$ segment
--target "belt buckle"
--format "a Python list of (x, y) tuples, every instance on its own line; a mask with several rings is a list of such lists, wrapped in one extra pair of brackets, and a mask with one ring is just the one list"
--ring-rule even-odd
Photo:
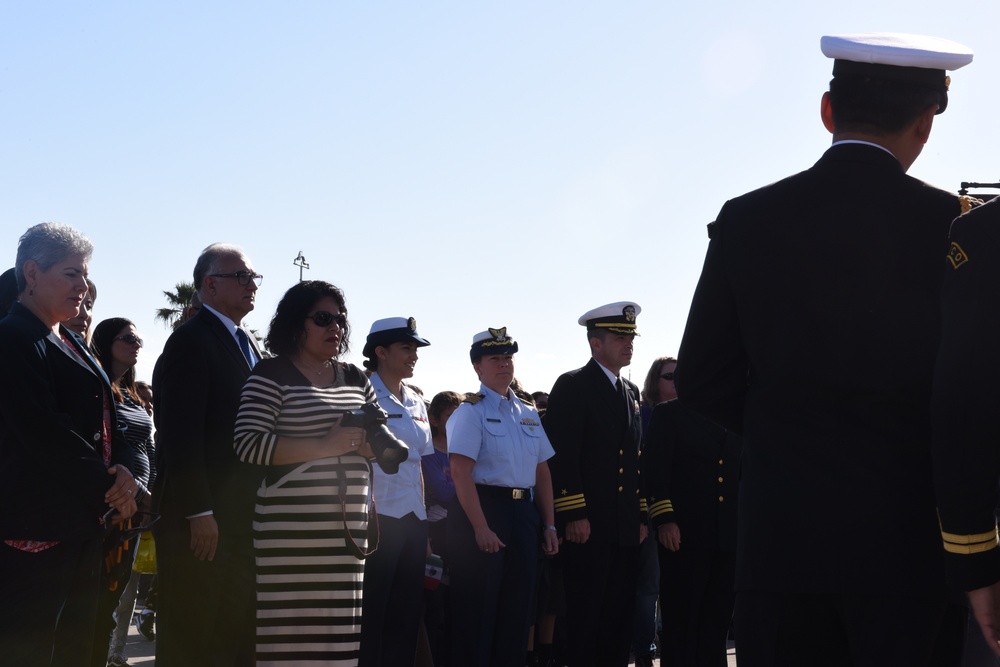
[(512, 500), (523, 500), (525, 497), (525, 490), (518, 488), (514, 488), (510, 491), (512, 491)]

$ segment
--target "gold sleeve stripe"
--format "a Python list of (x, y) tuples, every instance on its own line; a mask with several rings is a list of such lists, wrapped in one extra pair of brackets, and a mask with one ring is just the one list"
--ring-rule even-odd
[(941, 531), (945, 550), (951, 553), (969, 555), (989, 551), (1000, 546), (1000, 539), (997, 528), (995, 526), (992, 531), (977, 534), (961, 535)]
[(554, 507), (556, 511), (561, 511), (571, 509), (576, 509), (586, 507), (586, 503), (584, 495), (581, 493), (568, 496), (556, 498), (554, 501)]
[(640, 498), (640, 511), (643, 512), (647, 512), (648, 508), (647, 502), (646, 499), (642, 498), (641, 500)]
[(651, 518), (654, 518), (662, 514), (673, 512), (672, 501), (668, 499), (664, 499), (653, 504), (649, 511)]

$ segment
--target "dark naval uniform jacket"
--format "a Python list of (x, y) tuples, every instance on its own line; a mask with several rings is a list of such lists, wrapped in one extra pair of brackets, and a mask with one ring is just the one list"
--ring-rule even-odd
[(639, 409), (639, 391), (636, 385), (623, 378), (626, 403), (595, 360), (591, 359), (584, 367), (561, 375), (550, 392), (549, 405), (543, 420), (543, 425), (556, 454), (549, 462), (553, 483), (556, 524), (561, 534), (567, 522), (587, 518), (591, 528), (590, 541), (637, 546), (644, 502), (639, 475), (641, 424)]
[(737, 529), (737, 499), (741, 442), (739, 436), (685, 407), (676, 399), (656, 405), (644, 439), (642, 469), (650, 521), (654, 528), (669, 522), (677, 523), (680, 529), (684, 548), (735, 552)]
[(995, 200), (955, 220), (952, 227), (943, 298), (943, 335), (936, 369), (933, 404), (935, 473), (942, 537), (950, 572), (964, 591), (983, 587), (1000, 580), (1000, 551), (997, 533), (998, 479), (1000, 475), (1000, 424), (995, 413), (1000, 402), (1000, 302), (997, 295), (1000, 284), (1000, 203)]
[(944, 595), (944, 568), (931, 475), (930, 403), (933, 368), (940, 335), (940, 300), (950, 223), (961, 210), (958, 198), (906, 175), (893, 155), (872, 144), (843, 143), (832, 146), (811, 169), (727, 202), (709, 231), (711, 239), (678, 356), (676, 382), (681, 402), (743, 436), (737, 559), (737, 590), (890, 595), (938, 598)]

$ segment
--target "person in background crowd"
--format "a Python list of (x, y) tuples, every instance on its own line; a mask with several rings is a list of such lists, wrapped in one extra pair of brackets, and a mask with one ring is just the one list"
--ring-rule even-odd
[(530, 613), (540, 535), (545, 554), (557, 554), (558, 542), (553, 521), (552, 484), (547, 461), (554, 454), (533, 405), (509, 389), (514, 377), (514, 354), (519, 348), (503, 327), (475, 334), (469, 356), (481, 383), (479, 392), (466, 399), (449, 418), (446, 428), (451, 470), (457, 497), (448, 514), (452, 612), (452, 666), (524, 667)]
[(371, 385), (362, 369), (338, 360), (350, 349), (350, 331), (343, 291), (323, 281), (302, 281), (286, 291), (270, 323), (266, 344), (275, 356), (259, 363), (243, 390), (233, 444), (240, 459), (267, 471), (258, 495), (253, 526), (256, 555), (258, 610), (256, 666), (295, 664), (355, 666), (358, 660), (367, 528), (371, 453), (364, 428), (340, 425), (344, 415), (376, 399)]
[(547, 411), (549, 395), (547, 392), (537, 391), (532, 393), (531, 396), (534, 402), (536, 409), (539, 413), (540, 417), (544, 417), (545, 409)]
[(18, 292), (17, 287), (17, 282), (14, 269), (10, 268), (2, 274), (0, 274), (0, 319), (2, 319), (9, 311), (13, 303), (17, 301)]
[[(94, 329), (91, 346), (95, 356), (109, 377), (118, 417), (118, 427), (123, 433), (126, 442), (133, 451), (135, 479), (140, 488), (136, 499), (141, 509), (148, 511), (152, 504), (148, 492), (155, 477), (154, 465), (155, 455), (152, 419), (142, 404), (135, 378), (135, 369), (142, 343), (132, 322), (124, 318), (112, 318), (101, 321)], [(111, 585), (103, 589), (96, 621), (96, 636), (92, 663), (92, 667), (121, 667), (128, 664), (124, 656), (124, 648), (134, 606), (139, 575), (131, 570), (139, 540), (137, 535), (128, 541), (109, 577)], [(116, 550), (117, 544), (106, 544), (106, 554), (109, 549)], [(113, 533), (108, 538), (117, 540), (117, 536)], [(113, 629), (110, 647), (108, 640)]]
[[(656, 649), (656, 605), (660, 590), (660, 572), (656, 540), (646, 539), (640, 548), (634, 626), (632, 642), (632, 651), (635, 658), (636, 667), (652, 667)], [(640, 413), (644, 443), (653, 408), (658, 403), (676, 398), (673, 377), (677, 359), (668, 356), (655, 359), (647, 373), (641, 393)], [(643, 475), (649, 485), (648, 476)]]
[(261, 356), (254, 337), (239, 324), (254, 307), (256, 293), (262, 279), (241, 249), (231, 244), (212, 244), (200, 254), (192, 275), (204, 307), (170, 335), (154, 368), (154, 418), (157, 430), (157, 477), (154, 489), (162, 517), (154, 528), (157, 550), (158, 582), (156, 667), (233, 666), (253, 663), (255, 614), (252, 528), (254, 500), (264, 472), (240, 462), (233, 450), (233, 433), (242, 387)]
[(740, 477), (735, 620), (741, 667), (798, 665), (820, 645), (826, 664), (879, 665), (953, 665), (961, 637), (941, 635), (947, 606), (944, 558), (932, 481), (930, 407), (933, 371), (941, 330), (941, 294), (950, 225), (961, 209), (959, 198), (906, 175), (929, 139), (936, 116), (948, 107), (948, 71), (972, 62), (970, 49), (939, 38), (884, 33), (822, 37), (821, 50), (834, 60), (833, 77), (819, 107), (823, 124), (834, 135), (832, 145), (810, 169), (727, 202), (709, 228), (710, 241), (679, 352), (676, 380), (680, 403), (743, 437)]
[(387, 425), (391, 432), (409, 447), (409, 455), (395, 474), (386, 474), (378, 464), (374, 468), (373, 490), (377, 508), (379, 533), (379, 547), (366, 561), (360, 660), (360, 667), (413, 667), (422, 612), (425, 562), (429, 552), (426, 513), (421, 472), (421, 457), (432, 453), (431, 430), (425, 405), (421, 397), (402, 382), (413, 376), (419, 348), (431, 344), (417, 334), (415, 318), (392, 317), (374, 321), (363, 350), (365, 367), (371, 372), (370, 379), (379, 405), (388, 415)]
[[(721, 667), (727, 665), (727, 637), (732, 618), (737, 520), (737, 498), (741, 444), (738, 436), (686, 408), (674, 399), (673, 378), (674, 360), (668, 357), (658, 378), (647, 378), (645, 396), (662, 396), (665, 400), (654, 405), (650, 422), (644, 435), (643, 458), (643, 477), (646, 482), (650, 517), (659, 550), (660, 603), (662, 612), (661, 659), (664, 664)], [(659, 379), (659, 391), (650, 389)]]
[(0, 389), (0, 601), (0, 654), (7, 665), (89, 667), (94, 636), (94, 621), (99, 597), (101, 553), (105, 525), (129, 519), (135, 511), (138, 487), (130, 471), (132, 452), (116, 430), (117, 415), (108, 378), (77, 337), (59, 324), (77, 315), (88, 289), (86, 279), (93, 246), (87, 238), (67, 224), (45, 223), (30, 227), (20, 238), (15, 263), (19, 300), (0, 324), (0, 376), (4, 380)]
[[(434, 451), (421, 459), (421, 467), (424, 481), (428, 522), (428, 533), (432, 552), (441, 557), (444, 567), (448, 567), (447, 538), (447, 522), (448, 508), (455, 499), (455, 488), (451, 475), (447, 443), (446, 425), (451, 416), (463, 400), (463, 396), (451, 391), (443, 391), (434, 396), (428, 409), (428, 419), (431, 430)], [(450, 619), (448, 599), (449, 586), (441, 585), (435, 590), (425, 590), (425, 604), (424, 623), (435, 667), (447, 667), (450, 663), (448, 639), (450, 631)]]
[(639, 306), (632, 302), (616, 302), (591, 310), (579, 318), (578, 323), (586, 328), (592, 358), (584, 367), (559, 376), (550, 394), (545, 429), (557, 454), (552, 461), (556, 516), (565, 537), (562, 554), (571, 667), (625, 667), (629, 661), (629, 648), (632, 636), (639, 549), (647, 534), (639, 473), (641, 430), (638, 387), (619, 374), (631, 362)]
[(91, 336), (90, 329), (93, 319), (93, 309), (97, 296), (97, 287), (88, 277), (86, 281), (88, 290), (80, 307), (78, 315), (71, 318), (64, 323), (67, 328), (80, 336), (89, 347), (91, 343)]

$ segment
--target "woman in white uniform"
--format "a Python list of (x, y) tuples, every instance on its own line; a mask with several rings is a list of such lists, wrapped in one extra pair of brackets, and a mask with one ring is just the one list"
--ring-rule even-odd
[(379, 530), (378, 548), (366, 561), (360, 667), (413, 667), (418, 635), (422, 615), (424, 572), (428, 549), (427, 519), (421, 475), (421, 457), (433, 453), (433, 448), (426, 408), (422, 397), (403, 382), (413, 376), (419, 348), (430, 344), (418, 335), (414, 318), (392, 317), (373, 322), (363, 352), (378, 405), (387, 413), (387, 428), (409, 447), (409, 455), (395, 474), (386, 474), (379, 465), (373, 466), (373, 490)]

